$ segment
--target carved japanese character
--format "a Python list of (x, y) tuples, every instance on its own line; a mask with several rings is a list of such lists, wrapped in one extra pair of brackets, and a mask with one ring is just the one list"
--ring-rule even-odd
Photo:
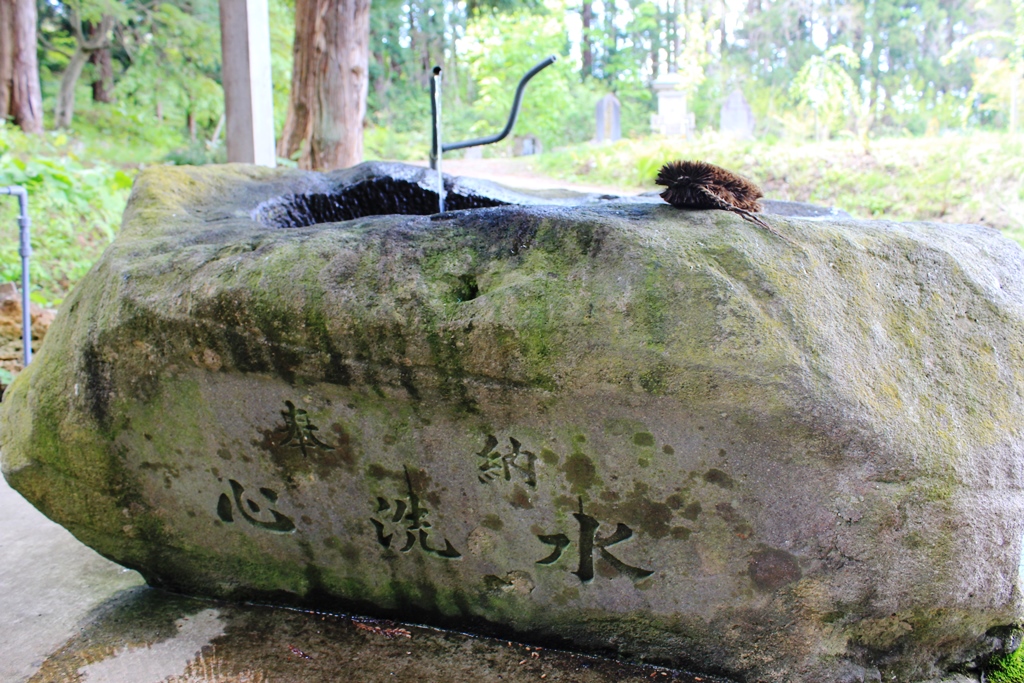
[[(584, 513), (582, 498), (579, 500), (579, 512), (573, 514), (580, 527), (578, 543), (579, 561), (577, 570), (573, 572), (582, 582), (589, 582), (595, 577), (594, 556), (595, 552), (619, 573), (635, 581), (651, 576), (655, 572), (626, 564), (613, 555), (607, 548), (632, 538), (633, 532), (626, 524), (618, 523), (614, 532), (605, 538), (599, 538), (597, 534), (600, 524), (595, 518)], [(537, 561), (537, 564), (550, 565), (555, 563), (561, 558), (563, 551), (572, 543), (566, 534), (538, 535), (538, 539), (546, 545), (554, 546), (554, 551), (546, 557)]]
[(450, 559), (460, 558), (461, 554), (456, 550), (448, 540), (444, 538), (445, 548), (441, 549), (434, 548), (430, 543), (431, 524), (426, 518), (429, 512), (422, 504), (412, 485), (408, 470), (406, 470), (407, 495), (405, 499), (396, 499), (389, 501), (382, 497), (378, 497), (374, 518), (370, 520), (376, 531), (377, 542), (386, 549), (391, 548), (397, 536), (404, 537), (404, 544), (399, 548), (395, 548), (400, 552), (409, 552), (418, 542), (422, 551), (435, 556)]
[(526, 484), (531, 487), (536, 487), (536, 462), (537, 456), (532, 452), (523, 448), (521, 442), (511, 437), (509, 439), (511, 450), (502, 454), (496, 451), (499, 442), (495, 436), (489, 435), (483, 449), (477, 454), (482, 460), (479, 469), (478, 480), (485, 484), (501, 476), (507, 481), (511, 480), (513, 470), (517, 471), (525, 480)]
[(290, 401), (285, 401), (287, 410), (281, 412), (285, 422), (287, 433), (279, 445), (283, 446), (290, 445), (295, 448), (299, 448), (304, 456), (308, 456), (307, 449), (320, 448), (324, 450), (333, 450), (334, 448), (320, 440), (315, 433), (320, 429), (311, 423), (307, 410), (299, 409)]
[(217, 514), (222, 521), (229, 523), (234, 521), (234, 507), (238, 510), (243, 519), (258, 528), (277, 533), (289, 533), (294, 532), (296, 528), (294, 522), (288, 517), (282, 514), (272, 507), (278, 501), (278, 495), (274, 490), (267, 488), (260, 488), (259, 492), (267, 507), (266, 511), (273, 519), (269, 521), (255, 517), (264, 513), (263, 506), (252, 497), (246, 496), (244, 487), (237, 481), (230, 479), (229, 484), (232, 491), (232, 498), (226, 494), (222, 493), (218, 500), (217, 509)]

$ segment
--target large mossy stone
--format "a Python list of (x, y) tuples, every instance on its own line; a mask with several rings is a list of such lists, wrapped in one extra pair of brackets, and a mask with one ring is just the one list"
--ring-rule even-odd
[(999, 648), (1003, 626), (1020, 622), (1024, 495), (1024, 252), (994, 231), (977, 227), (767, 216), (786, 241), (724, 212), (684, 212), (665, 205), (597, 200), (573, 207), (552, 196), (533, 206), (503, 205), (517, 197), (450, 180), (450, 207), (474, 209), (429, 216), (390, 215), (316, 224), (382, 209), (430, 213), (429, 176), (409, 168), (367, 166), (331, 176), (230, 166), (198, 169), (154, 168), (139, 175), (119, 237), (65, 303), (40, 354), (4, 397), (1, 439), (4, 475), (31, 502), (104, 555), (139, 571), (154, 585), (216, 597), (296, 602), (478, 628), (761, 681), (924, 680)]

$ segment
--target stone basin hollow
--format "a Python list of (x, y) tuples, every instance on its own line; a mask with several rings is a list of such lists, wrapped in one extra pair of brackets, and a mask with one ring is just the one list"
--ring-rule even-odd
[[(253, 217), (257, 222), (272, 228), (301, 228), (326, 223), (345, 221), (363, 217), (394, 214), (409, 215), (431, 215), (438, 212), (438, 196), (437, 191), (425, 188), (420, 182), (385, 176), (370, 178), (330, 193), (309, 193), (289, 195), (265, 201), (254, 210)], [(446, 178), (446, 211), (502, 206), (510, 203), (465, 190)]]

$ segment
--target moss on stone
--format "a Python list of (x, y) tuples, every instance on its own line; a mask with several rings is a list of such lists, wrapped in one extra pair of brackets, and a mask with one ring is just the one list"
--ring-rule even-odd
[(987, 679), (993, 683), (1024, 683), (1024, 648), (1019, 647), (1013, 652), (997, 658), (992, 663), (991, 668), (988, 670)]

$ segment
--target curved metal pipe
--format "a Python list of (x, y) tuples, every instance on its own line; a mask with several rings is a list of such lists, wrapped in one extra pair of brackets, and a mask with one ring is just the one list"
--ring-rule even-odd
[(19, 223), (20, 233), (19, 252), (22, 264), (22, 314), (24, 366), (28, 365), (31, 361), (32, 356), (31, 339), (31, 322), (29, 292), (29, 261), (31, 254), (30, 236), (29, 232), (31, 221), (28, 212), (28, 197), (27, 190), (20, 186), (0, 187), (0, 195), (17, 195), (19, 200)]
[(518, 117), (523, 93), (528, 82), (541, 71), (551, 65), (558, 59), (556, 55), (551, 55), (537, 64), (526, 73), (519, 83), (515, 94), (511, 112), (505, 128), (499, 133), (495, 135), (442, 145), (441, 150), (446, 152), (476, 146), (491, 144), (502, 140), (510, 134)]

